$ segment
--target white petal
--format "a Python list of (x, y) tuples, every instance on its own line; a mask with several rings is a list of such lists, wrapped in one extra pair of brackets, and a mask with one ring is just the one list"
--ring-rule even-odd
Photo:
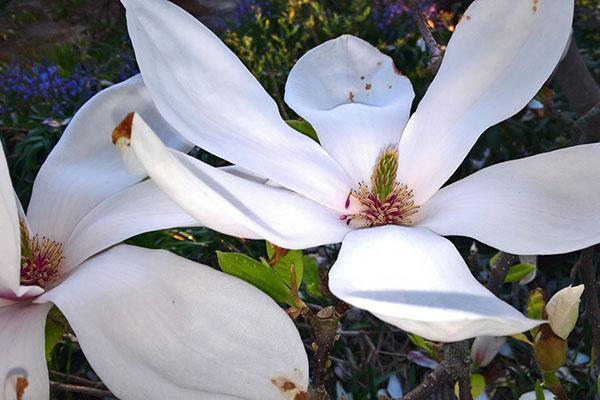
[(344, 35), (326, 42), (306, 53), (291, 70), (285, 89), (285, 100), (291, 108), (311, 123), (318, 133), (320, 142), (327, 152), (335, 158), (357, 183), (361, 181), (369, 182), (377, 157), (383, 148), (392, 145), (397, 145), (408, 118), (414, 94), (410, 81), (397, 70), (392, 59), (361, 39), (348, 35)]
[(490, 364), (500, 350), (500, 349), (506, 342), (506, 337), (498, 336), (477, 336), (473, 342), (471, 349), (471, 359), (476, 367), (484, 367)]
[(501, 250), (515, 254), (555, 254), (569, 252), (590, 246), (600, 241), (600, 144), (590, 144), (563, 149), (517, 160), (502, 163), (486, 168), (439, 191), (422, 207), (419, 213), (422, 219), (419, 223), (441, 235), (458, 235), (471, 237)]
[[(83, 218), (81, 222), (77, 225), (64, 247), (64, 260), (61, 266), (65, 272), (75, 267), (86, 259), (95, 254), (126, 239), (141, 233), (163, 229), (199, 225), (195, 219), (185, 212), (151, 181), (145, 181), (118, 193), (102, 202)], [(216, 218), (219, 214), (219, 209), (205, 210), (212, 213)]]
[(49, 389), (48, 374), (45, 357), (45, 319), (51, 305), (47, 304), (36, 305), (23, 303), (0, 307), (0, 400), (17, 400), (17, 378), (26, 379), (27, 383), (23, 396), (20, 400), (37, 400), (49, 398)]
[[(519, 400), (536, 400), (536, 395), (535, 391), (531, 391), (524, 394), (519, 397)], [(556, 398), (553, 393), (549, 391), (544, 389), (543, 391), (544, 399), (547, 400), (553, 400)]]
[(349, 178), (336, 162), (315, 142), (290, 128), (281, 118), (276, 104), (234, 54), (211, 32), (196, 19), (172, 3), (162, 0), (122, 0), (127, 10), (128, 27), (140, 69), (160, 112), (179, 132), (197, 145), (214, 154), (333, 208), (343, 209), (346, 197), (352, 186)]
[(27, 214), (33, 232), (60, 242), (66, 241), (75, 226), (94, 206), (115, 193), (139, 181), (140, 177), (129, 174), (122, 162), (119, 153), (111, 141), (111, 133), (129, 112), (135, 111), (139, 113), (160, 132), (170, 145), (189, 150), (189, 146), (164, 122), (156, 110), (139, 75), (122, 83), (111, 87), (99, 93), (86, 103), (76, 114), (63, 135), (42, 166), (35, 181), (32, 195)]
[(307, 387), (308, 362), (300, 336), (291, 320), (268, 296), (243, 281), (161, 250), (151, 250), (128, 246), (118, 246), (87, 261), (59, 286), (46, 293), (42, 298), (56, 303), (67, 318), (77, 336), (86, 357), (100, 378), (117, 397), (128, 400), (141, 399), (280, 400), (284, 398), (275, 383), (289, 381), (298, 388), (292, 394)]
[[(163, 145), (140, 116), (136, 115), (133, 120), (131, 141), (132, 148), (154, 182), (185, 210), (202, 224), (212, 229), (229, 233), (233, 222), (265, 239), (285, 248), (303, 248), (341, 241), (349, 228), (339, 217), (338, 213), (287, 189), (273, 186), (242, 178), (210, 166), (194, 158), (179, 152), (171, 151)], [(215, 208), (220, 209), (218, 214), (211, 213)]]
[(527, 319), (519, 312), (493, 295), (473, 277), (456, 248), (447, 240), (423, 228), (413, 227), (386, 226), (354, 231), (348, 234), (344, 240), (339, 256), (329, 275), (329, 281), (331, 292), (348, 303), (371, 312), (379, 318), (402, 329), (434, 341), (451, 342), (482, 335), (510, 335), (527, 330), (541, 322)]
[(441, 68), (406, 128), (400, 144), (399, 178), (415, 190), (415, 200), (419, 204), (427, 200), (454, 172), (484, 130), (510, 117), (526, 106), (550, 75), (563, 53), (570, 34), (574, 7), (573, 0), (479, 0), (472, 3), (457, 26), (447, 48)]
[(0, 293), (9, 291), (15, 293), (18, 289), (19, 285), (21, 248), (20, 250), (20, 232), (17, 207), (17, 199), (12, 185), (6, 160), (3, 149), (0, 147), (0, 259), (2, 260), (0, 266)]

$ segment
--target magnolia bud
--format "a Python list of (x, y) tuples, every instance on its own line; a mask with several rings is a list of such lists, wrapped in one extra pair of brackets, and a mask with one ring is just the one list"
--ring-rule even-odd
[(584, 289), (584, 285), (580, 285), (575, 287), (568, 287), (561, 290), (554, 295), (547, 303), (545, 309), (551, 327), (554, 333), (565, 340), (574, 328), (578, 319), (580, 299)]
[(552, 330), (548, 324), (544, 324), (539, 327), (539, 331), (534, 339), (534, 356), (540, 370), (545, 373), (548, 372), (555, 372), (563, 365), (566, 359), (567, 349), (567, 345), (566, 341), (556, 335)]
[(471, 348), (471, 359), (476, 366), (485, 367), (492, 361), (502, 346), (506, 341), (506, 337), (484, 336), (479, 336), (474, 341)]

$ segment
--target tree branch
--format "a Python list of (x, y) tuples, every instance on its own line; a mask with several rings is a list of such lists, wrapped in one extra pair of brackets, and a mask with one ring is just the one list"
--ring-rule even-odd
[(444, 53), (441, 46), (436, 41), (430, 29), (420, 8), (418, 0), (410, 0), (410, 6), (412, 10), (414, 19), (417, 25), (417, 27), (425, 43), (429, 53), (429, 58), (428, 69), (432, 74), (436, 73), (440, 66), (443, 58)]
[(495, 264), (491, 267), (490, 276), (487, 284), (487, 288), (495, 295), (499, 294), (507, 274), (510, 268), (516, 260), (516, 256), (505, 252), (501, 252)]
[(596, 269), (593, 262), (594, 250), (594, 246), (581, 251), (579, 259), (577, 263), (582, 276), (583, 282), (585, 287), (586, 307), (586, 315), (591, 324), (593, 345), (595, 349), (595, 356), (592, 365), (592, 375), (596, 380), (600, 373), (600, 357), (597, 355), (600, 350), (600, 306), (598, 298), (598, 286), (596, 275)]
[(50, 381), (50, 388), (55, 390), (64, 391), (70, 393), (76, 393), (99, 398), (113, 398), (115, 397), (110, 391), (101, 389), (84, 386), (75, 385), (71, 384), (66, 384), (53, 381)]

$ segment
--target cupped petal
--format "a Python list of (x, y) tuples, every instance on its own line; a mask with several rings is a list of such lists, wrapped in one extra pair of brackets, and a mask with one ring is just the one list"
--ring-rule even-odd
[(406, 128), (401, 140), (398, 178), (414, 190), (416, 203), (420, 204), (427, 200), (454, 172), (484, 130), (514, 115), (528, 103), (548, 78), (560, 59), (569, 38), (574, 8), (573, 0), (480, 0), (472, 3), (457, 26), (448, 46), (440, 69)]
[[(229, 233), (233, 222), (240, 225), (240, 230), (254, 232), (253, 237), (258, 236), (282, 247), (297, 249), (341, 241), (350, 228), (340, 219), (340, 214), (320, 204), (287, 189), (258, 182), (253, 179), (246, 179), (213, 167), (185, 154), (168, 149), (153, 132), (140, 116), (136, 115), (133, 119), (131, 141), (131, 147), (153, 181), (185, 210), (202, 224), (212, 229)], [(219, 209), (218, 215), (211, 213), (214, 209)]]
[(21, 248), (20, 247), (20, 239), (19, 216), (17, 206), (17, 199), (12, 184), (4, 152), (0, 147), (0, 258), (2, 261), (0, 265), (0, 292), (8, 292), (17, 293), (19, 286)]
[[(105, 200), (88, 213), (75, 228), (64, 246), (64, 259), (61, 265), (63, 272), (67, 272), (91, 256), (126, 239), (145, 232), (171, 228), (199, 225), (196, 220), (182, 209), (152, 182), (148, 180), (135, 185), (116, 194)], [(218, 207), (205, 211), (215, 218), (225, 222), (228, 216), (220, 215)], [(232, 224), (232, 233), (247, 233), (238, 229)]]
[(127, 13), (128, 27), (140, 69), (162, 115), (183, 135), (200, 147), (233, 163), (329, 206), (342, 210), (352, 185), (348, 176), (341, 168), (317, 143), (290, 128), (281, 118), (276, 104), (236, 56), (209, 30), (193, 17), (177, 6), (166, 0), (123, 0)]
[(397, 145), (408, 118), (414, 94), (410, 81), (397, 70), (392, 59), (362, 39), (349, 35), (345, 35), (326, 42), (311, 50), (301, 57), (290, 72), (285, 89), (285, 101), (296, 112), (311, 123), (317, 132), (320, 142), (325, 149), (345, 169), (355, 182), (369, 181), (377, 158), (382, 150), (391, 145)]
[(483, 335), (510, 335), (527, 330), (543, 321), (529, 320), (516, 310), (496, 297), (473, 277), (456, 248), (446, 239), (437, 235), (426, 229), (417, 227), (386, 226), (353, 231), (346, 236), (337, 260), (329, 274), (329, 283), (332, 293), (350, 304), (369, 311), (382, 320), (407, 331), (435, 341), (452, 342)]
[[(300, 336), (288, 316), (269, 297), (247, 283), (203, 265), (195, 263), (162, 250), (151, 250), (122, 245), (107, 251), (87, 261), (60, 285), (45, 294), (41, 299), (55, 302), (69, 321), (90, 364), (102, 380), (117, 397), (128, 400), (141, 399), (272, 400), (292, 399), (307, 387), (308, 361)], [(284, 397), (281, 386), (288, 389)]]
[(584, 248), (600, 242), (600, 144), (590, 144), (567, 148), (517, 160), (500, 163), (479, 171), (442, 189), (420, 208), (418, 224), (428, 228), (441, 235), (456, 235), (472, 237), (491, 246), (513, 254), (559, 254)]
[(48, 372), (45, 357), (45, 320), (51, 305), (43, 304), (18, 303), (0, 308), (0, 400), (37, 400), (49, 398), (49, 387)]
[(136, 111), (146, 119), (169, 145), (188, 151), (192, 146), (183, 140), (162, 118), (156, 110), (140, 76), (138, 75), (122, 83), (112, 86), (96, 95), (77, 112), (59, 141), (42, 166), (35, 180), (32, 195), (27, 214), (31, 229), (35, 233), (63, 243), (67, 240), (76, 224), (93, 208), (102, 201), (115, 193), (140, 181), (142, 177), (130, 174), (126, 169), (117, 150), (111, 141), (111, 133), (129, 112)]

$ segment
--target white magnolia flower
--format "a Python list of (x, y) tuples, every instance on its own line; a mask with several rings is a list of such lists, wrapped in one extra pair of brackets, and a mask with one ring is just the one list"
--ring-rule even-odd
[[(413, 93), (409, 80), (398, 72), (391, 59), (357, 37), (345, 36), (326, 42), (304, 55), (293, 68), (286, 83), (286, 103), (316, 128), (321, 146), (290, 128), (279, 116), (277, 106), (242, 63), (202, 23), (166, 0), (123, 0), (127, 13), (128, 26), (141, 72), (159, 112), (178, 132), (197, 145), (252, 173), (236, 177), (162, 145), (139, 115), (133, 118), (131, 145), (126, 151), (133, 151), (154, 182), (200, 222), (213, 229), (230, 234), (233, 225), (247, 238), (263, 238), (285, 248), (301, 248), (343, 241), (341, 251), (328, 279), (332, 293), (351, 304), (369, 311), (385, 321), (431, 340), (454, 341), (481, 335), (503, 336), (526, 330), (537, 324), (494, 296), (474, 278), (457, 250), (443, 235), (464, 235), (514, 254), (550, 254), (576, 250), (600, 241), (600, 202), (591, 200), (600, 197), (600, 144), (579, 146), (495, 165), (441, 189), (484, 130), (523, 109), (556, 67), (571, 31), (573, 0), (477, 0), (469, 7), (449, 42), (442, 66), (414, 114), (409, 118)], [(228, 216), (211, 212), (216, 206)]]
[(140, 78), (136, 77), (97, 95), (79, 111), (37, 175), (27, 216), (23, 216), (11, 184), (4, 153), (0, 152), (0, 317), (0, 400), (41, 400), (49, 398), (49, 382), (45, 357), (44, 330), (46, 316), (53, 303), (57, 305), (69, 321), (87, 358), (96, 372), (117, 397), (124, 399), (277, 399), (287, 399), (306, 388), (308, 364), (301, 340), (288, 316), (266, 295), (242, 281), (168, 253), (122, 245), (96, 255), (103, 250), (135, 234), (167, 227), (189, 225), (196, 222), (150, 182), (127, 173), (110, 139), (112, 129), (132, 107), (152, 121), (172, 138), (177, 139), (156, 111)]

